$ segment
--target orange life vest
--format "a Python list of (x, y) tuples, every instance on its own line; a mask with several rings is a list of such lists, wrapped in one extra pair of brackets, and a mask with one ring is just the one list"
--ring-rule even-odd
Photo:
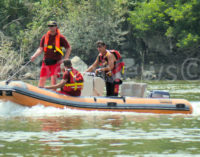
[(56, 31), (55, 43), (55, 47), (52, 45), (48, 45), (49, 38), (50, 34), (50, 31), (47, 32), (45, 36), (44, 43), (44, 52), (47, 52), (47, 49), (55, 49), (54, 52), (59, 52), (63, 57), (64, 55), (64, 54), (61, 49), (60, 44), (60, 32), (58, 28)]
[(68, 80), (66, 84), (65, 85), (62, 90), (66, 92), (74, 91), (78, 90), (82, 90), (83, 86), (83, 77), (76, 69), (72, 68), (68, 70), (67, 69), (68, 75)]

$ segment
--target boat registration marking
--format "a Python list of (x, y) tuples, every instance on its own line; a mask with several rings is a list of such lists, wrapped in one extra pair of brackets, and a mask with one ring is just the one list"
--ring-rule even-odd
[(166, 100), (160, 100), (160, 103), (165, 103), (172, 104), (172, 101)]

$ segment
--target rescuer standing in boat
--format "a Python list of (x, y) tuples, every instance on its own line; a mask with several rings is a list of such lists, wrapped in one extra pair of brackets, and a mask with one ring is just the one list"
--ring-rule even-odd
[[(63, 61), (62, 58), (67, 59), (69, 58), (71, 52), (71, 48), (69, 43), (67, 40), (60, 32), (55, 21), (49, 21), (48, 24), (49, 31), (44, 35), (43, 36), (40, 42), (40, 46), (39, 47), (36, 51), (31, 58), (32, 63), (42, 52), (44, 52), (44, 56), (43, 58), (41, 70), (40, 74), (39, 87), (44, 87), (47, 78), (51, 77), (51, 85), (55, 85), (56, 84), (56, 80), (59, 75), (60, 71), (60, 65)], [(66, 50), (66, 54), (62, 51), (62, 47), (64, 47)]]
[[(106, 88), (107, 96), (118, 96), (119, 89), (119, 85), (122, 84), (122, 75), (124, 72), (124, 62), (122, 62), (122, 60), (121, 56), (119, 52), (115, 50), (107, 50), (106, 48), (106, 44), (102, 41), (97, 41), (97, 49), (99, 53), (95, 61), (86, 71), (86, 72), (90, 72), (95, 71), (96, 74), (102, 73), (103, 72), (105, 77), (104, 77), (106, 84)], [(97, 69), (96, 69), (99, 65), (101, 67)]]
[(62, 88), (60, 89), (62, 90), (57, 92), (67, 95), (74, 96), (79, 96), (81, 95), (81, 91), (83, 87), (83, 77), (81, 73), (72, 67), (72, 65), (71, 60), (68, 59), (63, 61), (65, 69), (63, 76), (63, 78), (60, 83), (59, 83), (55, 85), (50, 86), (46, 86), (45, 88), (49, 89), (53, 89)]

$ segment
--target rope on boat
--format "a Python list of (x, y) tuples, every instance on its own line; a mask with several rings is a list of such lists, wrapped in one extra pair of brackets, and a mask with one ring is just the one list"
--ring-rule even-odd
[(16, 72), (10, 77), (6, 80), (6, 85), (8, 85), (15, 75), (19, 72), (31, 62), (31, 60), (30, 60), (24, 65)]

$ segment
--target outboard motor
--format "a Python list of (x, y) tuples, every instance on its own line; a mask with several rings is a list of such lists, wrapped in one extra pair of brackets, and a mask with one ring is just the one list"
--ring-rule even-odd
[(169, 100), (170, 96), (169, 92), (163, 91), (151, 91), (149, 95), (150, 98), (168, 98)]

